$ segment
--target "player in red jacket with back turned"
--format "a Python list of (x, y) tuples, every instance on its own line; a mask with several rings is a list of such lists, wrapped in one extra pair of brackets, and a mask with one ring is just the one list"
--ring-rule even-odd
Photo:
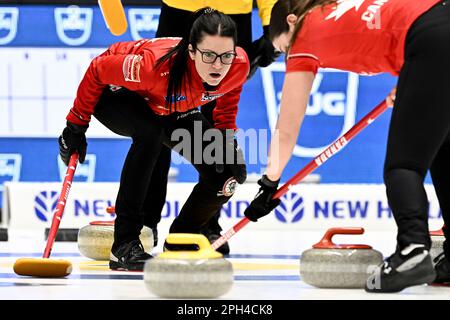
[[(61, 158), (67, 163), (72, 153), (76, 151), (80, 154), (80, 162), (84, 161), (87, 146), (85, 134), (92, 115), (116, 134), (133, 138), (123, 167), (115, 206), (117, 217), (115, 221), (114, 242), (111, 250), (110, 269), (143, 270), (144, 262), (152, 256), (145, 252), (138, 237), (143, 224), (142, 212), (154, 166), (163, 145), (173, 148), (193, 164), (201, 177), (170, 228), (170, 233), (199, 233), (200, 229), (232, 196), (236, 183), (243, 183), (246, 178), (246, 169), (241, 152), (233, 138), (238, 103), (243, 84), (246, 80), (249, 70), (248, 58), (244, 51), (236, 45), (236, 28), (234, 22), (226, 15), (210, 8), (204, 8), (194, 14), (189, 34), (184, 38), (166, 38), (117, 43), (93, 60), (80, 84), (74, 104), (67, 117), (67, 125), (59, 139)], [(213, 113), (215, 128), (213, 128), (200, 112), (198, 107), (216, 98), (217, 105)], [(208, 160), (206, 149), (211, 140), (203, 141), (203, 135), (207, 130), (220, 146), (219, 151)], [(199, 127), (202, 131), (200, 135), (194, 133)], [(180, 137), (189, 141), (180, 141)]]
[[(287, 54), (286, 70), (277, 129), (272, 139), (267, 172), (260, 181), (261, 191), (246, 210), (245, 215), (253, 221), (267, 214), (279, 203), (275, 200), (271, 200), (283, 170), (289, 160), (298, 135), (308, 102), (313, 82), (318, 68), (333, 68), (365, 74), (388, 72), (398, 76), (397, 91), (390, 125), (384, 171), (384, 178), (388, 200), (398, 227), (396, 251), (381, 264), (368, 279), (365, 290), (369, 292), (397, 292), (407, 287), (434, 282), (450, 282), (450, 232), (448, 228), (450, 224), (450, 92), (450, 3), (439, 0), (279, 0), (274, 6), (271, 14), (270, 33), (274, 46)], [(437, 257), (434, 266), (429, 253), (431, 242), (428, 225), (428, 202), (423, 183), (429, 169), (431, 174), (445, 224), (444, 233), (447, 239), (444, 244), (444, 254)]]

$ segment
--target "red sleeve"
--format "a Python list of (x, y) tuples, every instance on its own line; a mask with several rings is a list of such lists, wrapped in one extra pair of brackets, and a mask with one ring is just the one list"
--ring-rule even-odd
[(238, 104), (243, 85), (237, 87), (218, 99), (215, 107), (213, 113), (214, 127), (220, 129), (230, 129), (237, 130), (236, 121), (237, 114), (238, 110)]
[(289, 55), (288, 58), (286, 65), (286, 73), (300, 71), (310, 71), (314, 73), (315, 74), (317, 74), (319, 66), (319, 61), (314, 57), (306, 55), (298, 54), (292, 54), (294, 55)]
[[(286, 67), (286, 73), (300, 71), (309, 71), (317, 74), (318, 69), (320, 65), (320, 61), (315, 49), (315, 45), (311, 44), (308, 40), (310, 36), (309, 34), (310, 32), (309, 28), (303, 27), (293, 44), (287, 56)], [(305, 18), (305, 19), (309, 19), (309, 15)]]
[[(153, 56), (149, 51), (145, 51), (143, 55), (120, 53), (114, 53), (108, 49), (105, 53), (93, 59), (80, 84), (77, 91), (77, 95), (72, 108), (66, 118), (70, 122), (80, 125), (85, 125), (89, 123), (95, 107), (104, 89), (108, 85), (113, 85), (125, 87), (130, 90), (138, 90), (148, 86), (151, 81), (149, 77), (154, 62)], [(145, 79), (141, 74), (146, 73)]]

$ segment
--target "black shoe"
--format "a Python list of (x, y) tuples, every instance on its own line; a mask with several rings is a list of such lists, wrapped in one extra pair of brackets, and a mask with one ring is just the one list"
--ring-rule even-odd
[(445, 256), (444, 252), (441, 253), (441, 254), (436, 257), (433, 261), (435, 264), (436, 277), (433, 283), (438, 284), (449, 283), (450, 285), (450, 262)]
[[(206, 236), (211, 244), (221, 237), (221, 233), (222, 229), (218, 223), (216, 217), (213, 217), (208, 223), (208, 224), (201, 229), (201, 233)], [(224, 255), (228, 255), (230, 252), (230, 248), (228, 242), (225, 242), (222, 246), (216, 249), (216, 251)]]
[(374, 273), (367, 279), (365, 290), (368, 292), (398, 292), (408, 287), (418, 285), (431, 283), (435, 279), (436, 275), (428, 250), (422, 245), (413, 245), (409, 246), (402, 251), (398, 250), (375, 269)]
[(134, 240), (119, 246), (113, 253), (111, 250), (110, 257), (109, 266), (111, 270), (139, 271), (143, 271), (145, 263), (149, 259), (153, 258), (153, 256), (145, 252), (140, 240)]

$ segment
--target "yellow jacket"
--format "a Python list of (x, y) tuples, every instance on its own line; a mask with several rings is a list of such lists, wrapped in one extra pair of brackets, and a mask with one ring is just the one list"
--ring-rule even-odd
[[(209, 6), (210, 7), (226, 14), (244, 14), (252, 12), (253, 0), (163, 0), (164, 3), (170, 7), (183, 10), (191, 11), (193, 12), (201, 8)], [(257, 2), (259, 13), (263, 26), (269, 25), (270, 21), (271, 10), (274, 4), (278, 0), (257, 0)]]

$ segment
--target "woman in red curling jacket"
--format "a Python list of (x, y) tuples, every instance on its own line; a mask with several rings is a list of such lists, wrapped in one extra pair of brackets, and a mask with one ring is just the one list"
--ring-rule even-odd
[[(246, 171), (242, 156), (233, 139), (226, 139), (222, 149), (214, 155), (213, 161), (206, 159), (206, 145), (201, 136), (210, 128), (209, 135), (223, 142), (225, 131), (235, 132), (237, 107), (242, 87), (250, 70), (247, 55), (240, 47), (236, 47), (236, 27), (231, 18), (213, 9), (205, 8), (195, 13), (189, 35), (184, 38), (163, 38), (113, 44), (108, 50), (93, 60), (79, 86), (76, 99), (67, 117), (67, 125), (59, 139), (61, 157), (67, 164), (71, 154), (76, 151), (80, 154), (80, 162), (84, 161), (87, 146), (85, 134), (92, 115), (116, 134), (133, 138), (122, 170), (119, 189), (116, 201), (116, 214), (114, 238), (109, 265), (111, 269), (132, 270), (142, 270), (146, 260), (152, 257), (143, 250), (139, 237), (143, 222), (142, 208), (154, 165), (163, 144), (177, 151), (194, 165), (199, 173), (200, 178), (179, 214), (170, 227), (170, 233), (198, 233), (201, 228), (233, 194), (236, 183), (243, 183), (246, 178)], [(215, 129), (211, 127), (197, 108), (217, 98), (217, 106), (214, 111)], [(223, 162), (225, 153), (232, 154), (235, 161)], [(129, 170), (134, 167), (142, 170)], [(137, 152), (140, 156), (134, 157)]]
[[(272, 11), (270, 26), (270, 36), (275, 48), (287, 53), (286, 72), (276, 133), (272, 139), (267, 172), (259, 182), (262, 188), (245, 213), (248, 218), (254, 221), (270, 212), (280, 201), (270, 200), (276, 189), (283, 170), (291, 156), (305, 112), (314, 78), (318, 68), (333, 68), (365, 74), (387, 72), (399, 76), (395, 102), (390, 125), (384, 172), (384, 177), (389, 205), (393, 211), (398, 230), (396, 251), (367, 279), (366, 292), (397, 292), (407, 287), (426, 283), (450, 281), (450, 245), (447, 240), (444, 245), (444, 254), (436, 258), (434, 267), (429, 254), (430, 242), (428, 226), (428, 201), (423, 184), (426, 173), (430, 170), (446, 226), (450, 225), (450, 87), (450, 3), (439, 0), (278, 0)], [(444, 228), (445, 237), (449, 239), (449, 229)]]

